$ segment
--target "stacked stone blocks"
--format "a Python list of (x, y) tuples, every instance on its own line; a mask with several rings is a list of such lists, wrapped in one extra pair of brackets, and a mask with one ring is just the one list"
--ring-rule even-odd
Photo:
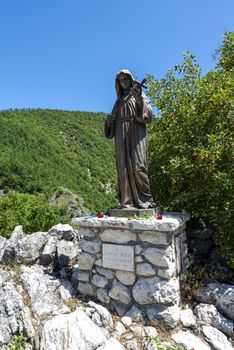
[[(78, 281), (78, 291), (83, 294), (97, 298), (104, 304), (119, 305), (129, 308), (135, 304), (143, 309), (155, 305), (171, 306), (180, 303), (180, 281), (187, 264), (187, 252), (185, 226), (189, 216), (184, 214), (168, 214), (164, 215), (162, 220), (144, 220), (107, 217), (102, 218), (92, 217), (76, 218), (75, 223), (79, 225), (80, 244), (81, 252), (78, 261), (78, 267), (73, 274), (73, 278)], [(132, 261), (134, 267), (121, 269), (111, 268), (111, 263), (106, 268), (105, 263), (105, 247), (111, 252), (112, 248), (120, 251), (119, 259)], [(113, 264), (117, 263), (113, 257)]]

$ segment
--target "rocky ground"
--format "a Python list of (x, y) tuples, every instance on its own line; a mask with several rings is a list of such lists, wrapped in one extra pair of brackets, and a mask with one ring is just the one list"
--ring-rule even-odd
[(233, 334), (234, 306), (234, 285), (222, 283), (210, 279), (196, 291), (192, 291), (196, 298), (182, 305), (168, 308), (163, 307), (155, 309), (151, 316), (146, 317), (136, 305), (127, 311), (119, 306), (118, 313), (109, 311), (94, 299), (92, 300), (78, 294), (77, 289), (79, 268), (77, 264), (77, 257), (80, 253), (78, 232), (69, 225), (58, 224), (47, 232), (38, 232), (28, 236), (24, 235), (21, 225), (17, 226), (8, 241), (0, 236), (0, 349), (5, 350), (9, 349), (62, 350), (116, 350), (121, 349), (172, 350), (176, 349), (197, 350), (226, 350), (233, 349), (231, 341)]

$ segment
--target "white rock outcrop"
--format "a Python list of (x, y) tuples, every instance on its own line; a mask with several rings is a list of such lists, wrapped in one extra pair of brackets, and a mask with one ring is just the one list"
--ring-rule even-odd
[(180, 310), (178, 306), (176, 305), (168, 307), (160, 305), (160, 306), (154, 305), (156, 306), (149, 306), (147, 310), (147, 314), (149, 318), (153, 325), (158, 326), (161, 324), (168, 328), (174, 328), (178, 325), (180, 317)]
[(35, 265), (30, 267), (26, 266), (21, 266), (21, 273), (20, 277), (25, 289), (29, 295), (32, 305), (34, 311), (38, 316), (43, 317), (50, 315), (62, 314), (70, 311), (64, 302), (72, 298), (74, 292), (72, 287), (70, 284), (70, 290), (66, 287), (56, 278), (51, 274), (48, 273), (43, 266)]
[(217, 329), (211, 326), (205, 325), (202, 326), (202, 331), (207, 341), (211, 345), (212, 349), (219, 350), (224, 350), (222, 349), (229, 350), (233, 350), (233, 348), (231, 342), (228, 341), (226, 336), (221, 332)]
[[(131, 349), (158, 350), (155, 340), (158, 326), (167, 329), (169, 342), (163, 342), (164, 346), (182, 344), (186, 350), (232, 350), (232, 345), (229, 338), (233, 336), (233, 305), (234, 286), (213, 282), (199, 290), (197, 298), (204, 303), (185, 305), (183, 310), (178, 306), (179, 294), (179, 284), (176, 278), (179, 265), (176, 261), (175, 251), (171, 252), (171, 236), (166, 229), (174, 223), (171, 218), (165, 224), (158, 237), (150, 231), (150, 227), (144, 232), (143, 220), (133, 220), (138, 230), (136, 236), (141, 236), (140, 244), (135, 241), (136, 272), (109, 269), (102, 266), (101, 244), (95, 233), (96, 227), (92, 232), (84, 226), (81, 231), (88, 240), (78, 239), (77, 232), (69, 225), (55, 225), (48, 233), (38, 232), (28, 236), (24, 235), (22, 226), (17, 226), (10, 239), (0, 238), (0, 350), (8, 350), (16, 337), (24, 336), (26, 343), (26, 350), (118, 350)], [(152, 263), (153, 255), (150, 246), (153, 239), (161, 242), (158, 249), (165, 252), (169, 264), (168, 268), (164, 266), (164, 262), (158, 262), (159, 266)], [(122, 220), (112, 220), (111, 224), (94, 218), (95, 225), (100, 225), (101, 232), (110, 231), (116, 223), (115, 232), (127, 225), (133, 224), (126, 220), (124, 226)], [(106, 306), (100, 305), (92, 300), (98, 300)], [(155, 223), (157, 229), (162, 228), (161, 224)], [(182, 237), (176, 244), (183, 244)], [(79, 259), (82, 246), (83, 257)], [(127, 239), (134, 239), (130, 234)], [(170, 340), (169, 333), (174, 333)], [(172, 277), (169, 271), (174, 271)], [(157, 274), (152, 276), (153, 271)]]
[(108, 339), (104, 331), (103, 331), (88, 317), (84, 311), (80, 310), (77, 310), (73, 312), (68, 314), (56, 316), (49, 320), (42, 326), (40, 338), (40, 350), (83, 350), (88, 349), (92, 350), (102, 346), (106, 343)]
[(25, 304), (23, 298), (17, 290), (16, 286), (10, 274), (0, 269), (0, 349), (1, 345), (9, 343), (13, 335), (21, 332), (25, 334), (30, 338), (34, 337), (35, 333), (35, 329), (33, 324), (35, 321), (31, 312), (29, 308)]
[(189, 331), (183, 331), (181, 330), (173, 335), (172, 338), (175, 342), (175, 343), (179, 345), (183, 345), (185, 348), (185, 350), (192, 350), (190, 349), (199, 350), (211, 350), (211, 347), (204, 341), (200, 338), (194, 335)]
[(203, 303), (214, 304), (221, 313), (222, 313), (232, 320), (234, 320), (234, 285), (231, 285), (219, 283), (209, 283), (208, 285), (204, 287), (199, 289), (197, 293), (197, 300)]
[(233, 321), (227, 319), (222, 315), (220, 314), (214, 305), (210, 304), (200, 304), (195, 307), (194, 312), (197, 316), (197, 320), (199, 324), (211, 325), (218, 329), (228, 336), (231, 336), (233, 333)]

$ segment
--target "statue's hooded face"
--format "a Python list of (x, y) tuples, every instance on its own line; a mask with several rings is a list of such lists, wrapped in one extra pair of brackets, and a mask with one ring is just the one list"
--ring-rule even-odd
[(130, 89), (133, 85), (134, 78), (133, 77), (129, 70), (125, 69), (124, 69), (120, 71), (119, 71), (116, 76), (116, 81), (115, 81), (117, 97), (119, 97), (123, 94), (124, 90), (125, 92), (130, 90)]

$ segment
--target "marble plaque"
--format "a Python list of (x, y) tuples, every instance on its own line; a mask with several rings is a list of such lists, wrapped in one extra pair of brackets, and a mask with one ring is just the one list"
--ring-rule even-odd
[(130, 271), (134, 272), (135, 270), (134, 257), (134, 246), (127, 246), (111, 244), (105, 244), (105, 242), (102, 246), (103, 262), (103, 267), (113, 269), (126, 271)]

